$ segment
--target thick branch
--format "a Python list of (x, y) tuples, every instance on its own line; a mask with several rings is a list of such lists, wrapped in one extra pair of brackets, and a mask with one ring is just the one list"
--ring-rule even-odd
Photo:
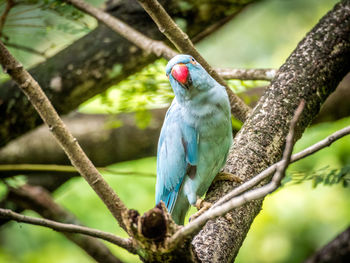
[(346, 230), (341, 233), (330, 242), (318, 251), (315, 254), (305, 261), (305, 263), (334, 263), (332, 262), (342, 263), (349, 262), (350, 258), (350, 228), (349, 226)]
[(162, 56), (169, 60), (177, 54), (176, 52), (160, 41), (155, 41), (149, 38), (133, 28), (127, 24), (103, 11), (87, 3), (82, 0), (65, 0), (66, 2), (71, 4), (80, 10), (86, 13), (91, 15), (99, 21), (103, 23), (114, 31), (122, 36), (132, 43), (134, 44), (148, 53), (153, 53), (159, 57)]
[[(319, 111), (320, 107), (325, 100), (334, 90), (343, 77), (350, 71), (350, 0), (337, 4), (333, 10), (328, 13), (300, 43), (277, 73), (275, 78), (258, 103), (251, 115), (235, 138), (233, 146), (230, 152), (225, 170), (240, 177), (243, 181), (247, 181), (280, 159), (285, 142), (285, 137), (288, 132), (288, 123), (301, 99), (306, 100), (306, 106), (296, 130), (296, 138), (299, 138), (302, 133)], [(222, 217), (208, 222), (199, 234), (193, 239), (194, 250), (201, 261), (210, 262), (215, 260), (222, 262), (233, 262), (254, 218), (260, 212), (262, 200), (250, 202), (230, 213), (231, 220)], [(224, 182), (216, 182), (207, 193), (207, 201), (214, 202), (232, 190), (234, 183)], [(225, 244), (224, 248), (219, 245)]]
[(206, 69), (208, 73), (222, 85), (225, 86), (226, 90), (228, 94), (231, 106), (231, 111), (233, 115), (238, 119), (242, 121), (246, 120), (251, 110), (238, 96), (234, 94), (232, 90), (229, 88), (225, 82), (220, 76), (206, 61), (195, 48), (193, 44), (187, 34), (183, 32), (171, 18), (167, 13), (163, 7), (159, 4), (157, 0), (138, 0), (143, 7), (156, 23), (159, 29), (182, 53), (190, 54)]
[(5, 72), (7, 72), (19, 86), (26, 95), (38, 112), (50, 130), (73, 164), (84, 178), (96, 192), (122, 227), (125, 227), (123, 222), (122, 215), (127, 209), (113, 190), (102, 177), (83, 151), (76, 140), (68, 130), (62, 121), (46, 96), (43, 92), (38, 84), (27, 71), (23, 69), (22, 65), (10, 54), (4, 45), (0, 41), (0, 60)]

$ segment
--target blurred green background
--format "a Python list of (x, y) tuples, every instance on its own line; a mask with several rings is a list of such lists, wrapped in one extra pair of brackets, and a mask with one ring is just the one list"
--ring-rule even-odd
[[(350, 221), (350, 192), (348, 187), (344, 187), (340, 184), (330, 186), (318, 185), (315, 189), (311, 180), (298, 184), (288, 183), (266, 198), (261, 212), (254, 222), (235, 262), (300, 262), (329, 241), (348, 226)], [(200, 52), (214, 67), (252, 67), (277, 68), (281, 65), (303, 37), (336, 2), (332, 0), (271, 0), (254, 4), (218, 31), (197, 45)], [(94, 262), (86, 254), (60, 234), (49, 229), (12, 222), (1, 230), (0, 262), (81, 262)], [(87, 113), (112, 113), (159, 107), (168, 104), (172, 95), (163, 72), (166, 61), (160, 60), (143, 71), (114, 87), (104, 94), (92, 99), (81, 106), (80, 111)], [(125, 236), (105, 207), (82, 178), (74, 178), (65, 184), (54, 193), (55, 200), (76, 215), (82, 222), (88, 226)], [(151, 157), (113, 165), (117, 170), (132, 171), (134, 175), (130, 176), (104, 173), (106, 179), (116, 191), (129, 208), (134, 208), (143, 213), (154, 206), (154, 195), (155, 177), (144, 177), (137, 173), (156, 173), (156, 157)], [(350, 164), (350, 137), (345, 137), (330, 147), (308, 158), (290, 166), (288, 176), (301, 172), (306, 173), (320, 173), (320, 168), (338, 169)], [(310, 127), (296, 145), (295, 151), (300, 151), (337, 130), (350, 124), (350, 117), (334, 122), (320, 124)], [(85, 24), (73, 33), (65, 32), (68, 36), (61, 43), (57, 38), (57, 32), (40, 40), (36, 46), (51, 47), (50, 52), (54, 52), (64, 47), (93, 28), (97, 24), (93, 19), (84, 18)], [(124, 262), (139, 262), (138, 258), (114, 246), (107, 244)], [(15, 55), (27, 65), (39, 63), (41, 59), (19, 51), (14, 51)], [(256, 85), (249, 82), (232, 82), (233, 88), (239, 90)], [(137, 85), (143, 77), (147, 87)], [(148, 75), (157, 77), (147, 82)], [(35, 216), (31, 211), (24, 214)], [(147, 121), (139, 125), (147, 125)]]

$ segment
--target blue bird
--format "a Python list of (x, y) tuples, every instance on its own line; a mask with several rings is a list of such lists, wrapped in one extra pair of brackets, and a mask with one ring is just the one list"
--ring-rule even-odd
[(204, 195), (215, 177), (225, 164), (229, 149), (232, 143), (232, 130), (229, 100), (225, 88), (215, 81), (193, 57), (181, 54), (176, 56), (169, 61), (166, 67), (166, 72), (175, 95), (174, 99), (166, 114), (158, 143), (157, 164), (156, 205), (162, 200), (171, 214), (174, 221), (178, 224), (184, 224), (184, 220), (190, 205), (195, 205), (198, 198)]

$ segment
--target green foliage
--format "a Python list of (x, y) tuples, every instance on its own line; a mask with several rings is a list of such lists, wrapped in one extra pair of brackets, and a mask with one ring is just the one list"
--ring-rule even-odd
[[(130, 76), (126, 79), (115, 85), (102, 94), (98, 95), (84, 103), (80, 106), (79, 111), (87, 113), (114, 113), (112, 114), (123, 112), (142, 112), (139, 114), (145, 114), (145, 110), (158, 107), (161, 107), (169, 104), (174, 96), (168, 80), (164, 73), (164, 69), (167, 62), (163, 59), (161, 59), (150, 65), (149, 65), (139, 72)], [(111, 74), (116, 74), (120, 70), (118, 65), (112, 69)]]
[(350, 163), (340, 169), (333, 169), (328, 166), (312, 171), (291, 172), (286, 175), (282, 182), (283, 185), (290, 184), (300, 184), (306, 181), (311, 181), (314, 188), (319, 185), (332, 186), (336, 184), (340, 184), (344, 187), (348, 187), (350, 182)]
[[(55, 53), (71, 42), (79, 38), (93, 29), (97, 24), (95, 20), (62, 1), (56, 0), (21, 0), (16, 2), (16, 5), (12, 8), (6, 18), (3, 30), (0, 35), (1, 40), (7, 45), (13, 55), (26, 67), (28, 67), (43, 61), (47, 57)], [(0, 15), (5, 10), (6, 4), (0, 5)], [(101, 3), (103, 1), (95, 0), (91, 0), (87, 2)], [(29, 51), (27, 48), (31, 49), (36, 51)], [(0, 76), (0, 79), (4, 77)]]

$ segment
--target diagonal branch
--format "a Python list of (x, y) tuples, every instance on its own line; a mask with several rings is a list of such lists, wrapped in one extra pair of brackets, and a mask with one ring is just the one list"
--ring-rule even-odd
[(261, 187), (245, 193), (228, 201), (220, 206), (214, 208), (207, 211), (187, 225), (182, 228), (176, 233), (172, 237), (169, 242), (174, 246), (176, 246), (183, 240), (187, 237), (197, 234), (206, 223), (208, 221), (224, 215), (228, 212), (235, 208), (239, 207), (253, 200), (259, 199), (264, 197), (274, 191), (279, 187), (281, 181), (285, 175), (285, 171), (289, 164), (293, 147), (295, 140), (294, 136), (295, 132), (295, 128), (298, 121), (303, 110), (306, 102), (302, 100), (299, 105), (295, 112), (295, 114), (290, 123), (290, 127), (289, 132), (286, 138), (286, 144), (282, 159), (279, 165), (277, 166), (276, 171), (270, 183), (267, 184)]
[[(236, 196), (246, 191), (255, 186), (263, 180), (268, 177), (272, 175), (276, 170), (279, 165), (281, 165), (282, 161), (279, 161), (266, 169), (248, 181), (239, 186), (227, 194), (215, 203), (212, 208), (219, 206), (224, 203)], [(324, 148), (330, 146), (334, 142), (343, 137), (350, 134), (350, 125), (332, 134), (326, 138), (303, 150), (291, 156), (290, 162), (292, 163), (300, 160), (311, 155)]]
[(107, 13), (87, 3), (82, 0), (64, 0), (68, 3), (71, 4), (80, 10), (96, 18), (97, 20), (102, 22), (114, 31), (147, 52), (156, 54), (158, 57), (162, 56), (169, 60), (177, 54), (176, 52), (166, 45), (161, 41), (156, 41), (147, 37), (127, 24)]
[(11, 9), (16, 3), (15, 4), (14, 0), (5, 0), (7, 1), (5, 9), (3, 13), (0, 18), (0, 37), (3, 36), (3, 29), (8, 15)]
[(157, 0), (138, 0), (145, 10), (152, 18), (157, 25), (159, 29), (182, 53), (186, 53), (191, 55), (196, 58), (199, 63), (206, 69), (208, 73), (222, 85), (225, 86), (226, 90), (228, 94), (231, 106), (231, 111), (233, 115), (238, 119), (242, 121), (246, 120), (251, 110), (238, 96), (234, 94), (232, 90), (229, 88), (225, 82), (220, 76), (206, 61), (195, 48), (193, 44), (186, 33), (183, 32), (172, 19), (165, 10), (158, 2)]
[(45, 53), (46, 52), (42, 52), (30, 47), (28, 47), (24, 45), (12, 43), (6, 42), (3, 43), (8, 47), (10, 47), (27, 52), (40, 56), (44, 58), (48, 58), (47, 57)]
[(135, 252), (129, 248), (133, 247), (130, 239), (121, 238), (110, 233), (99, 230), (81, 226), (71, 224), (67, 224), (54, 221), (46, 219), (27, 216), (14, 212), (9, 209), (0, 208), (0, 217), (9, 219), (24, 223), (42, 226), (53, 229), (60, 232), (77, 233), (99, 238), (119, 246), (128, 250)]
[(125, 228), (122, 215), (127, 209), (113, 189), (109, 186), (83, 151), (77, 141), (66, 127), (37, 82), (32, 77), (15, 58), (11, 55), (1, 41), (0, 43), (0, 62), (3, 67), (4, 71), (8, 73), (26, 95), (49, 128), (53, 135), (61, 146), (73, 164), (102, 200), (117, 220), (121, 227)]
[[(9, 208), (14, 212), (20, 213), (24, 210), (29, 209), (36, 212), (43, 218), (67, 224), (79, 225), (83, 226), (75, 216), (56, 202), (54, 200), (48, 191), (42, 187), (25, 184), (16, 188), (8, 186), (8, 192), (6, 198), (0, 202), (3, 208)], [(105, 244), (96, 238), (86, 235), (78, 235), (74, 233), (62, 232), (63, 235), (82, 249), (89, 255), (98, 262), (114, 263), (118, 263), (121, 261), (115, 256), (114, 256)], [(123, 247), (132, 253), (136, 253), (131, 239), (130, 246)], [(121, 244), (128, 244), (122, 240)], [(3, 223), (11, 219), (6, 220), (2, 219)], [(15, 208), (18, 211), (14, 211)]]
[[(71, 4), (82, 11), (89, 14), (105, 24), (113, 30), (124, 37), (135, 45), (149, 53), (153, 53), (158, 56), (162, 56), (169, 60), (171, 58), (178, 54), (162, 42), (153, 40), (144, 35), (118, 19), (101, 10), (90, 5), (82, 0), (66, 0), (66, 2)], [(159, 16), (163, 16), (170, 27), (175, 30), (176, 38), (172, 37), (172, 34), (168, 34), (168, 29), (163, 31), (163, 27), (159, 29), (163, 33), (176, 45), (181, 52), (193, 55), (206, 70), (221, 84), (225, 86), (228, 93), (231, 105), (231, 110), (233, 115), (240, 120), (244, 121), (247, 117), (251, 109), (237, 96), (231, 90), (224, 81), (210, 66), (201, 56), (196, 50), (186, 34), (180, 30), (163, 8), (162, 8), (157, 1), (152, 3), (148, 1), (146, 2), (152, 4), (156, 3), (156, 7), (159, 12), (156, 17), (152, 16), (148, 8), (144, 6), (145, 9), (151, 16), (159, 26), (157, 18)], [(182, 38), (178, 39), (179, 35), (185, 38), (185, 42), (178, 43)], [(185, 49), (186, 44), (188, 44), (189, 49)], [(146, 4), (144, 1), (142, 5)]]

